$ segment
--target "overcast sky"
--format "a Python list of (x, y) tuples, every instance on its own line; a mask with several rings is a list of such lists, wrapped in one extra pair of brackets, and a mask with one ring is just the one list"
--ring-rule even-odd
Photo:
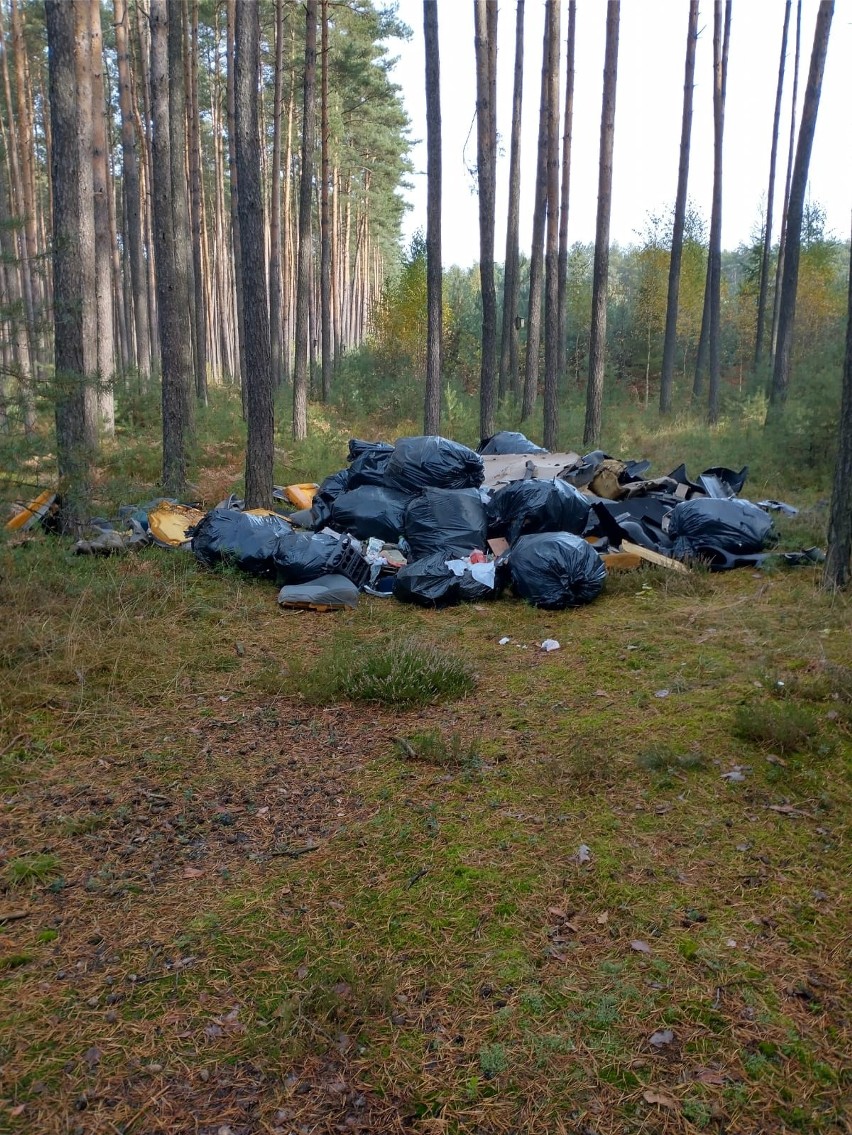
[[(672, 206), (676, 190), (688, 0), (623, 0), (621, 7), (611, 240), (622, 244), (635, 243), (649, 213)], [(723, 246), (730, 249), (745, 241), (758, 223), (766, 196), (773, 115), (785, 0), (733, 0), (724, 146)], [(476, 160), (473, 0), (438, 0), (443, 146), (443, 254), (445, 265), (478, 262), (478, 208), (474, 167)], [(852, 0), (837, 0), (810, 171), (810, 196), (827, 210), (829, 227), (839, 239), (849, 239), (852, 197)], [(578, 0), (569, 241), (594, 240), (606, 0)], [(414, 175), (405, 224), (406, 237), (426, 225), (425, 91), (422, 0), (398, 0), (398, 14), (414, 30), (411, 42), (391, 48), (400, 57), (393, 76), (401, 86), (412, 125)], [(713, 162), (712, 93), (712, 2), (702, 0), (699, 19), (689, 192), (709, 223)], [(521, 246), (528, 251), (531, 236), (544, 12), (544, 0), (526, 0), (522, 177)], [(498, 130), (501, 155), (498, 163), (496, 256), (504, 256), (516, 5), (514, 0), (501, 0), (498, 21)], [(776, 232), (786, 164), (795, 28), (795, 1), (792, 14), (777, 177)], [(802, 108), (818, 0), (804, 0), (798, 109)], [(562, 0), (562, 106), (568, 4)]]

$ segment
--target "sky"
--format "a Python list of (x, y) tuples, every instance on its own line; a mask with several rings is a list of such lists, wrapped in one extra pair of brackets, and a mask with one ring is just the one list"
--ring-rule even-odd
[[(611, 242), (623, 245), (640, 242), (650, 213), (670, 211), (675, 197), (679, 156), (688, 0), (622, 0), (615, 127)], [(737, 248), (760, 226), (767, 195), (772, 127), (785, 0), (733, 0), (723, 155), (723, 248)], [(479, 260), (478, 205), (476, 186), (475, 60), (472, 0), (437, 0), (440, 44), (443, 173), (442, 238), (444, 263), (466, 267)], [(828, 229), (841, 240), (849, 239), (852, 208), (852, 0), (836, 0), (810, 170), (809, 197), (826, 209)], [(594, 242), (606, 0), (577, 0), (574, 116), (568, 241)], [(410, 42), (389, 45), (399, 59), (392, 76), (400, 86), (411, 123), (413, 173), (405, 197), (410, 206), (404, 222), (404, 238), (426, 227), (425, 85), (422, 0), (398, 0), (398, 15), (413, 31)], [(712, 2), (703, 0), (700, 8), (688, 194), (709, 224), (713, 168), (712, 75)], [(521, 171), (521, 248), (528, 252), (531, 237), (545, 0), (526, 0)], [(498, 149), (495, 254), (502, 261), (505, 245), (516, 3), (500, 0), (498, 20)], [(792, 11), (780, 136), (773, 231), (777, 238), (789, 140), (796, 2)], [(798, 106), (800, 113), (810, 59), (818, 0), (804, 0)], [(567, 2), (562, 1), (560, 102), (564, 109)]]

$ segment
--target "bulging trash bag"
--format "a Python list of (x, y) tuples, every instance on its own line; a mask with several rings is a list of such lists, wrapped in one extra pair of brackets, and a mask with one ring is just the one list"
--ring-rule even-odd
[(279, 541), (283, 538), (292, 536), (291, 526), (283, 519), (274, 515), (254, 515), (236, 510), (217, 508), (207, 513), (192, 531), (192, 552), (204, 566), (212, 567), (221, 562), (231, 564), (243, 571), (259, 577), (274, 578), (277, 573), (275, 557)]
[(563, 480), (530, 480), (511, 482), (497, 491), (488, 505), (488, 534), (493, 537), (505, 537), (512, 545), (523, 534), (546, 532), (566, 532), (581, 535), (586, 527), (591, 503), (581, 492)]
[[(438, 552), (411, 563), (400, 569), (394, 578), (393, 595), (397, 600), (427, 607), (446, 607), (465, 601), (480, 601), (497, 598), (500, 589), (498, 573), (494, 588), (476, 578), (471, 567), (463, 569), (461, 574), (457, 574), (448, 566), (446, 553)], [(485, 568), (494, 565), (476, 565)]]
[(359, 585), (368, 579), (369, 569), (362, 557), (355, 550), (349, 540), (339, 538), (329, 533), (291, 533), (279, 538), (275, 549), (274, 558), (278, 583), (293, 585), (312, 582), (327, 574), (344, 574), (350, 577), (357, 576), (354, 581)]
[(346, 607), (353, 608), (357, 606), (359, 595), (358, 589), (353, 582), (343, 575), (330, 574), (322, 576), (313, 582), (282, 586), (278, 596), (278, 603), (285, 607), (316, 609), (341, 609)]
[(517, 595), (538, 607), (557, 610), (589, 603), (601, 593), (607, 573), (603, 561), (593, 547), (580, 537), (569, 533), (560, 532), (522, 535), (507, 554), (513, 587)]
[(734, 555), (749, 555), (761, 552), (774, 539), (772, 520), (764, 511), (750, 501), (735, 499), (696, 498), (677, 504), (669, 518), (668, 533), (673, 542), (672, 554), (677, 558), (702, 557), (713, 561), (715, 553), (722, 559)]
[(404, 514), (411, 495), (396, 490), (372, 485), (362, 485), (337, 497), (332, 507), (329, 526), (338, 531), (349, 533), (360, 540), (367, 540), (374, 536), (385, 542), (396, 543), (404, 530)]
[(415, 561), (436, 552), (465, 556), (475, 549), (484, 550), (486, 546), (487, 532), (486, 512), (478, 489), (439, 489), (431, 488), (410, 500), (404, 518), (404, 533)]
[(508, 455), (530, 453), (546, 454), (548, 451), (529, 440), (522, 432), (500, 431), (481, 443), (477, 450), (480, 455)]
[(347, 468), (334, 473), (325, 478), (314, 496), (311, 507), (312, 525), (316, 531), (328, 525), (333, 504), (337, 497), (347, 490), (349, 482), (350, 470)]
[(402, 438), (398, 440), (388, 463), (386, 471), (386, 483), (389, 488), (414, 494), (426, 488), (441, 488), (450, 489), (477, 488), (484, 480), (484, 468), (482, 460), (473, 450), (456, 442), (434, 435)]
[(349, 468), (348, 489), (354, 489), (363, 485), (384, 485), (387, 465), (393, 451), (393, 447), (377, 445), (364, 450), (360, 455), (353, 460)]
[(348, 442), (348, 460), (351, 462), (360, 457), (364, 454), (371, 451), (378, 452), (384, 451), (389, 453), (393, 450), (393, 446), (385, 442), (374, 442), (353, 438)]

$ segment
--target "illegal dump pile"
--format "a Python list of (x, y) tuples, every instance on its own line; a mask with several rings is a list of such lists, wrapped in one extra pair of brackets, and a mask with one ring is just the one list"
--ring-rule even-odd
[[(557, 610), (592, 602), (602, 591), (608, 571), (628, 570), (648, 561), (682, 573), (695, 561), (717, 571), (763, 562), (777, 539), (769, 511), (797, 512), (792, 506), (769, 500), (753, 503), (740, 497), (749, 469), (708, 468), (693, 482), (682, 464), (664, 477), (648, 478), (649, 461), (621, 461), (603, 453), (548, 453), (519, 433), (502, 432), (485, 441), (477, 451), (439, 436), (404, 437), (395, 444), (350, 440), (347, 466), (317, 485), (293, 485), (275, 492), (278, 501), (299, 506), (295, 511), (246, 510), (234, 496), (205, 513), (174, 501), (160, 500), (122, 511), (125, 534), (102, 521), (97, 539), (78, 543), (80, 553), (109, 553), (150, 543), (188, 548), (206, 568), (224, 564), (279, 584), (281, 606), (329, 610), (355, 606), (361, 592), (431, 607), (494, 599), (507, 590), (539, 608)], [(788, 563), (815, 563), (823, 557), (818, 548), (782, 555)]]

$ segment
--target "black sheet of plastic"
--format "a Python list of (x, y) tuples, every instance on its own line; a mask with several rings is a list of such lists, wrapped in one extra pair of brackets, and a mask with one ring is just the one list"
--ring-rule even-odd
[(523, 534), (546, 532), (565, 532), (580, 534), (585, 530), (590, 508), (589, 500), (572, 485), (562, 480), (541, 480), (531, 479), (511, 483), (499, 489), (490, 500), (487, 511), (489, 537), (505, 537), (511, 545)]
[(391, 489), (372, 485), (362, 485), (337, 497), (332, 508), (329, 526), (340, 532), (348, 532), (362, 541), (374, 537), (396, 544), (404, 530), (404, 519), (406, 507), (411, 495)]
[(673, 542), (673, 554), (678, 558), (705, 557), (713, 561), (714, 553), (719, 553), (720, 564), (726, 557), (759, 553), (772, 542), (773, 531), (772, 520), (764, 511), (750, 501), (733, 499), (695, 498), (676, 505), (669, 520), (669, 535)]
[(479, 455), (464, 445), (435, 435), (402, 438), (398, 440), (387, 466), (385, 482), (389, 488), (414, 494), (426, 488), (443, 488), (450, 489), (477, 488), (484, 480), (484, 465)]
[(283, 519), (270, 515), (256, 516), (232, 509), (216, 509), (207, 513), (195, 527), (192, 536), (192, 550), (197, 560), (210, 568), (222, 562), (234, 565), (241, 570), (258, 577), (275, 578), (277, 574), (276, 553), (280, 540), (292, 534), (291, 526)]
[(506, 431), (499, 431), (489, 438), (482, 441), (476, 451), (482, 455), (509, 455), (529, 453), (546, 454), (547, 450), (537, 445), (520, 432)]
[(379, 452), (383, 451), (388, 452), (392, 452), (393, 446), (385, 442), (373, 442), (354, 438), (349, 440), (348, 447), (348, 461), (353, 461), (361, 456), (365, 453), (370, 451)]
[(514, 590), (518, 596), (541, 608), (555, 610), (589, 603), (601, 593), (606, 577), (606, 568), (601, 558), (591, 545), (580, 537), (569, 533), (560, 532), (527, 535), (520, 537), (507, 555)]
[(290, 533), (279, 538), (274, 551), (274, 561), (278, 583), (292, 585), (312, 582), (324, 575), (340, 573), (342, 561), (353, 553), (349, 542), (328, 533)]
[(461, 576), (457, 576), (446, 565), (447, 556), (442, 552), (437, 552), (407, 565), (399, 570), (394, 579), (393, 595), (397, 600), (427, 607), (446, 607), (465, 601), (479, 601), (497, 598), (499, 591), (497, 587), (493, 589), (478, 581), (467, 571)]
[(671, 553), (672, 541), (662, 528), (663, 520), (679, 502), (676, 498), (668, 494), (655, 494), (618, 501), (598, 499), (593, 501), (588, 524), (583, 534), (608, 537), (613, 545), (619, 545), (624, 538), (641, 546), (667, 555)]
[(313, 527), (318, 530), (326, 526), (330, 520), (332, 507), (336, 498), (347, 490), (351, 471), (347, 468), (331, 474), (323, 480), (313, 499), (311, 509)]
[(446, 553), (449, 557), (469, 555), (474, 549), (485, 550), (487, 538), (486, 511), (478, 489), (462, 489), (458, 490), (430, 488), (411, 500), (405, 512), (404, 533), (415, 561), (436, 552)]
[(390, 446), (374, 446), (366, 450), (353, 460), (349, 468), (349, 476), (347, 488), (351, 490), (363, 485), (384, 485), (387, 465), (393, 450)]

